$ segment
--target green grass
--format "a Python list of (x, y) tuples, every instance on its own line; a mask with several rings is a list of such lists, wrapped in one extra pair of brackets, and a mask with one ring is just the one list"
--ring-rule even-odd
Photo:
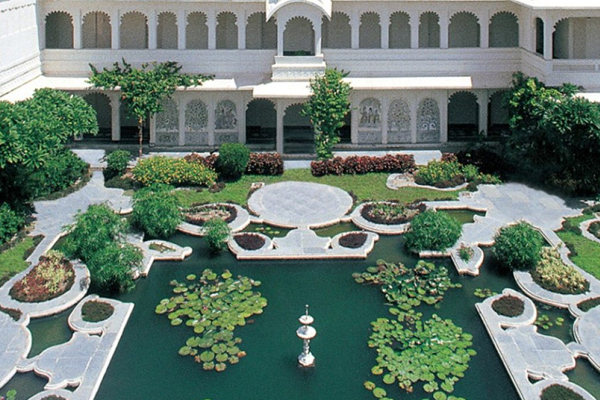
[[(575, 264), (587, 272), (600, 279), (600, 244), (575, 233), (570, 231), (558, 231), (557, 233), (563, 242), (572, 246), (578, 255), (569, 257)], [(569, 219), (573, 225), (578, 226), (582, 222), (594, 218), (594, 215), (585, 215)]]
[(27, 236), (26, 238), (13, 247), (1, 253), (0, 254), (0, 281), (12, 276), (22, 271), (28, 267), (28, 264), (25, 260), (29, 250), (35, 246), (34, 238)]
[(340, 188), (348, 192), (352, 191), (357, 198), (359, 202), (370, 200), (396, 200), (404, 202), (411, 202), (418, 199), (436, 200), (441, 199), (456, 199), (460, 191), (442, 191), (412, 187), (408, 187), (397, 190), (391, 190), (386, 187), (386, 183), (389, 173), (373, 173), (362, 175), (352, 175), (313, 177), (309, 169), (295, 169), (286, 171), (282, 176), (268, 176), (244, 175), (239, 181), (228, 183), (223, 190), (217, 193), (211, 193), (205, 189), (200, 192), (192, 190), (181, 190), (176, 192), (184, 207), (195, 203), (230, 202), (242, 205), (246, 205), (251, 183), (256, 182), (264, 182), (268, 184), (287, 181), (299, 181), (320, 183)]

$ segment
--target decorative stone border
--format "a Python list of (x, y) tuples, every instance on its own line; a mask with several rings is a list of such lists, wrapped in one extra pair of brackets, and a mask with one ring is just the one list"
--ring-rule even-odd
[(333, 250), (337, 250), (345, 252), (349, 256), (356, 256), (361, 255), (361, 258), (367, 258), (368, 254), (374, 249), (375, 242), (379, 240), (379, 236), (377, 233), (369, 232), (359, 232), (361, 233), (365, 233), (367, 236), (364, 244), (360, 247), (354, 249), (342, 246), (339, 244), (339, 240), (345, 235), (357, 233), (355, 232), (345, 232), (336, 235), (332, 238), (331, 247)]
[[(141, 271), (137, 271), (134, 275), (135, 278), (148, 275), (154, 261), (168, 261), (172, 260), (177, 261), (181, 261), (192, 254), (192, 248), (188, 246), (186, 247), (182, 247), (174, 243), (162, 240), (150, 240), (137, 244), (142, 250), (144, 255), (143, 264), (143, 268)], [(164, 252), (156, 251), (149, 247), (154, 244), (166, 247), (170, 249), (170, 251)]]
[[(351, 219), (354, 224), (360, 228), (366, 230), (380, 234), (387, 235), (397, 235), (402, 234), (407, 232), (410, 227), (410, 222), (399, 224), (380, 224), (369, 221), (362, 216), (362, 210), (366, 205), (378, 203), (383, 203), (381, 202), (366, 202), (359, 205), (351, 214)], [(388, 203), (393, 203), (391, 202), (385, 202)]]
[(582, 233), (582, 236), (586, 238), (595, 242), (600, 243), (600, 239), (595, 236), (589, 232), (589, 228), (591, 224), (596, 222), (600, 222), (600, 218), (597, 218), (597, 217), (592, 219), (584, 221), (579, 225), (579, 227)]
[(231, 252), (235, 254), (238, 259), (245, 259), (248, 255), (252, 256), (253, 255), (258, 256), (265, 253), (273, 248), (273, 242), (271, 238), (264, 234), (257, 232), (250, 232), (263, 238), (265, 242), (261, 248), (254, 250), (248, 250), (241, 247), (234, 239), (235, 235), (229, 239), (227, 243), (229, 248)]
[[(97, 295), (93, 294), (94, 295), (89, 295), (80, 301), (68, 317), (68, 324), (72, 330), (87, 333), (93, 335), (103, 334), (107, 331), (107, 327), (110, 328), (113, 324), (113, 320), (122, 320), (126, 313), (126, 307), (123, 307), (123, 303), (109, 298), (101, 298)], [(83, 305), (90, 301), (97, 301), (110, 304), (114, 310), (112, 315), (108, 318), (102, 321), (96, 322), (88, 322), (83, 320), (82, 315), (82, 311)]]
[[(236, 204), (230, 203), (209, 203), (208, 205), (222, 205), (231, 206), (236, 209), (237, 215), (235, 219), (228, 224), (233, 232), (237, 232), (241, 231), (248, 226), (251, 221), (250, 215), (247, 210)], [(190, 235), (197, 236), (204, 236), (204, 228), (200, 226), (186, 222), (182, 222), (177, 228), (177, 230)]]
[(448, 188), (440, 188), (433, 186), (425, 185), (421, 185), (414, 182), (414, 178), (412, 174), (400, 173), (394, 173), (389, 176), (386, 182), (387, 187), (392, 190), (397, 190), (403, 187), (416, 187), (420, 188), (436, 190), (441, 191), (452, 191), (461, 190), (467, 188), (469, 183), (467, 182), (457, 186)]
[(86, 266), (78, 260), (71, 260), (75, 274), (74, 282), (72, 286), (68, 291), (56, 298), (46, 301), (34, 303), (28, 303), (15, 300), (10, 296), (9, 292), (13, 285), (27, 274), (34, 267), (31, 267), (9, 280), (6, 284), (0, 287), (0, 304), (5, 307), (17, 309), (33, 318), (45, 317), (59, 313), (71, 307), (81, 300), (87, 292), (90, 280), (90, 273)]

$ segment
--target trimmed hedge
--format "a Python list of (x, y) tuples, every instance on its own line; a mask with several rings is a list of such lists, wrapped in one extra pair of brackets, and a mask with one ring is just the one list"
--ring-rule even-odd
[(250, 153), (249, 161), (247, 165), (245, 173), (247, 174), (272, 176), (277, 175), (282, 175), (284, 171), (284, 164), (281, 155), (277, 153)]
[(191, 162), (183, 158), (172, 158), (161, 156), (156, 156), (140, 160), (132, 172), (135, 180), (145, 186), (157, 183), (178, 186), (210, 186), (215, 183), (217, 176), (215, 172), (201, 163)]
[(412, 220), (410, 230), (405, 234), (407, 248), (412, 252), (417, 253), (428, 250), (435, 251), (443, 251), (453, 246), (459, 238), (462, 232), (462, 225), (455, 219), (446, 213), (432, 210), (428, 210), (419, 214)]
[(336, 157), (332, 159), (320, 161), (311, 161), (311, 171), (313, 176), (354, 174), (364, 174), (372, 172), (387, 172), (404, 173), (411, 172), (415, 169), (416, 165), (413, 155), (398, 154), (394, 155), (389, 154), (381, 157), (363, 156), (351, 156), (346, 158)]
[(525, 222), (521, 222), (517, 224), (501, 228), (494, 238), (495, 243), (492, 247), (492, 253), (498, 262), (510, 269), (525, 270), (529, 270), (535, 267), (540, 259), (540, 252), (545, 241), (541, 234), (529, 224)]

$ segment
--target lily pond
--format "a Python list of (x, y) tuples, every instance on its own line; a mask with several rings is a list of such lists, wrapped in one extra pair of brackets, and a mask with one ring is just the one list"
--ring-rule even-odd
[[(228, 251), (212, 257), (203, 239), (176, 233), (169, 241), (194, 248), (192, 255), (182, 262), (155, 262), (147, 278), (139, 280), (134, 290), (116, 299), (134, 303), (135, 307), (97, 395), (96, 399), (261, 400), (270, 399), (301, 400), (372, 400), (376, 393), (365, 388), (365, 382), (371, 382), (387, 391), (386, 399), (431, 399), (433, 394), (424, 392), (422, 383), (415, 384), (411, 393), (401, 390), (397, 384), (386, 385), (383, 381), (384, 375), (373, 375), (372, 370), (376, 363), (377, 351), (367, 345), (374, 330), (370, 323), (380, 318), (395, 319), (380, 286), (356, 283), (352, 273), (362, 273), (382, 260), (413, 268), (419, 260), (405, 253), (402, 236), (381, 236), (367, 260), (309, 261), (238, 261)], [(518, 289), (511, 275), (502, 273), (487, 256), (479, 277), (459, 276), (448, 259), (433, 259), (428, 261), (447, 268), (450, 280), (458, 286), (447, 290), (442, 301), (434, 305), (422, 304), (415, 308), (424, 321), (436, 315), (449, 320), (472, 336), (472, 348), (477, 354), (472, 356), (464, 376), (455, 383), (452, 395), (467, 399), (519, 399), (516, 392), (474, 306), (483, 299), (474, 295), (485, 291), (498, 292), (505, 288)], [(190, 337), (199, 336), (187, 322), (188, 317), (168, 316), (180, 306), (174, 298), (187, 291), (203, 298), (195, 283), (203, 278), (214, 283), (232, 278), (249, 277), (241, 283), (255, 294), (247, 297), (258, 306), (247, 306), (243, 326), (236, 326), (232, 336), (237, 351), (230, 357), (220, 357), (226, 367), (221, 373), (215, 370), (216, 361), (209, 357), (197, 360), (183, 349)], [(31, 321), (30, 328), (33, 335), (32, 356), (45, 348), (68, 340), (71, 334), (66, 324), (67, 312), (54, 317)], [(316, 359), (316, 367), (307, 369), (298, 367), (297, 357), (302, 352), (302, 342), (296, 335), (298, 319), (305, 312), (305, 304), (309, 304), (317, 335), (311, 343), (311, 351)], [(565, 311), (541, 310), (553, 323), (546, 332), (568, 342), (572, 320)], [(600, 396), (597, 372), (579, 360), (577, 368), (568, 376), (596, 396)], [(17, 375), (8, 385), (24, 395), (32, 388), (41, 388), (45, 381), (31, 374)], [(329, 235), (353, 228), (349, 223), (317, 231), (321, 235)]]

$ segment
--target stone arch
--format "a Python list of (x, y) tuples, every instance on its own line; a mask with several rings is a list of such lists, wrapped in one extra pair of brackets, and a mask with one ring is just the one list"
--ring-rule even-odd
[(216, 49), (238, 49), (238, 36), (237, 17), (235, 13), (227, 11), (219, 13), (217, 17), (216, 36)]
[(440, 141), (440, 110), (437, 101), (431, 98), (426, 98), (420, 101), (417, 111), (417, 143), (435, 143)]
[(553, 36), (553, 52), (554, 58), (575, 59), (598, 59), (600, 54), (600, 41), (596, 38), (600, 37), (600, 17), (570, 17), (557, 22)]
[[(97, 135), (95, 136), (96, 140), (111, 140), (112, 124), (112, 115), (111, 100), (106, 94), (97, 92), (86, 93), (83, 98), (96, 112), (99, 131)], [(84, 135), (84, 137), (93, 137), (93, 135)]]
[(457, 48), (480, 47), (480, 27), (477, 16), (470, 12), (463, 11), (454, 14), (450, 19), (448, 36), (449, 42), (448, 41), (449, 48)]
[(56, 11), (46, 15), (45, 21), (45, 38), (46, 48), (51, 49), (73, 49), (73, 19), (72, 15), (64, 11)]
[(157, 49), (178, 49), (178, 35), (177, 18), (174, 12), (163, 12), (158, 15), (157, 26)]
[(516, 15), (507, 11), (495, 13), (490, 20), (489, 27), (489, 47), (496, 48), (519, 47), (519, 32), (518, 19)]
[(382, 143), (382, 120), (381, 103), (378, 99), (371, 97), (362, 100), (358, 108), (359, 115), (358, 128), (358, 144), (371, 144)]
[(185, 145), (208, 145), (208, 109), (205, 103), (199, 99), (193, 99), (186, 104), (185, 113)]
[(179, 141), (179, 112), (177, 103), (171, 98), (163, 99), (162, 106), (163, 110), (156, 115), (155, 124), (156, 144), (170, 146), (178, 145)]
[(539, 17), (535, 19), (535, 52), (540, 55), (544, 55), (544, 21), (540, 18)]
[(419, 26), (419, 48), (440, 48), (440, 32), (439, 17), (437, 13), (433, 12), (425, 12), (420, 15)]
[(109, 15), (104, 12), (97, 11), (88, 13), (83, 17), (82, 30), (82, 48), (111, 48), (111, 23)]
[(332, 49), (339, 48), (351, 48), (351, 31), (350, 18), (346, 13), (340, 12), (333, 12), (330, 20), (324, 15), (322, 19), (322, 33), (323, 47)]
[(186, 34), (186, 49), (208, 49), (208, 33), (207, 18), (205, 14), (201, 12), (192, 12), (187, 15)]
[(448, 106), (448, 141), (461, 140), (467, 138), (476, 136), (479, 131), (479, 106), (477, 101), (477, 97), (474, 93), (467, 91), (460, 91), (450, 95)]
[(247, 18), (246, 35), (246, 49), (277, 49), (277, 29), (274, 18), (272, 18), (268, 21), (266, 21), (266, 12), (257, 12), (252, 14)]
[(315, 35), (312, 22), (307, 17), (298, 16), (287, 21), (284, 32), (284, 55), (314, 55), (314, 39)]
[(410, 106), (404, 99), (399, 98), (391, 101), (388, 111), (388, 143), (392, 144), (395, 143), (411, 143), (411, 121)]
[(395, 12), (390, 16), (389, 35), (389, 48), (410, 48), (411, 44), (411, 36), (410, 19), (409, 15), (405, 12)]
[(271, 100), (265, 99), (254, 99), (248, 103), (246, 110), (246, 144), (260, 145), (270, 149), (275, 149), (276, 143), (276, 135), (277, 115), (275, 105)]
[(571, 18), (563, 18), (558, 21), (554, 26), (552, 43), (553, 47), (553, 59), (566, 59), (570, 58), (571, 45), (570, 42), (570, 32)]
[(359, 39), (359, 48), (381, 48), (381, 35), (380, 16), (375, 12), (365, 12), (360, 16)]
[(490, 95), (488, 105), (488, 136), (496, 137), (499, 136), (506, 136), (510, 133), (509, 126), (509, 117), (508, 108), (505, 107), (503, 99), (507, 91), (503, 90), (498, 90)]
[(133, 11), (125, 14), (121, 17), (120, 32), (120, 47), (124, 49), (148, 49), (148, 24), (146, 15), (138, 11)]
[(284, 112), (283, 122), (284, 128), (284, 153), (314, 153), (314, 131), (311, 125), (308, 117), (300, 115), (303, 107), (303, 103), (296, 103), (287, 107)]

